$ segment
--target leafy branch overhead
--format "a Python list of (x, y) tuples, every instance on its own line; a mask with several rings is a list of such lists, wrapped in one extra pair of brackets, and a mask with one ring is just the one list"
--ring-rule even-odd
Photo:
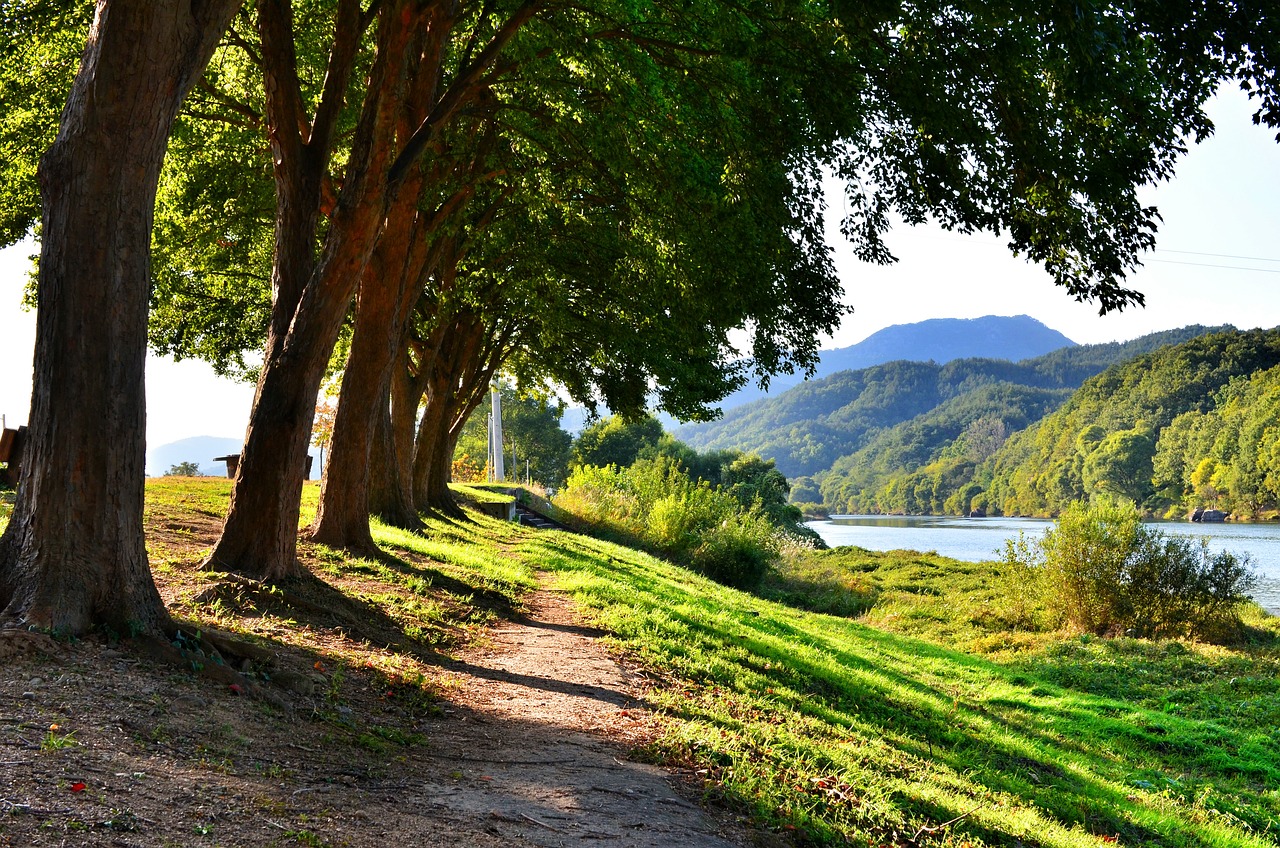
[[(141, 311), (95, 315), (117, 355), (139, 363), (141, 339), (167, 354), (208, 358), (223, 372), (257, 376), (258, 392), (223, 535), (209, 564), (263, 578), (294, 574), (301, 473), (317, 391), (336, 348), (347, 355), (316, 539), (369, 548), (368, 509), (411, 527), (420, 507), (448, 508), (449, 457), (489, 378), (506, 367), (525, 385), (560, 385), (577, 400), (635, 417), (652, 401), (684, 419), (710, 418), (716, 400), (751, 380), (814, 367), (819, 343), (847, 311), (825, 237), (824, 178), (833, 173), (847, 186), (843, 232), (865, 261), (892, 261), (884, 236), (894, 218), (1004, 234), (1012, 250), (1041, 264), (1069, 295), (1111, 311), (1143, 301), (1125, 282), (1153, 242), (1158, 213), (1137, 201), (1140, 186), (1168, 178), (1185, 145), (1212, 130), (1201, 106), (1222, 81), (1242, 82), (1259, 101), (1257, 120), (1276, 126), (1275, 10), (1269, 5), (1131, 0), (1102, 4), (851, 3), (586, 0), (504, 0), (442, 4), (418, 0), (261, 0), (247, 7), (225, 0), (200, 33), (221, 46), (174, 62), (169, 92), (191, 92), (171, 133), (172, 113), (156, 112), (153, 138), (170, 138), (157, 186), (103, 181), (101, 203), (136, 212), (97, 220), (138, 224), (152, 242), (110, 252), (140, 260), (108, 288)], [(0, 6), (0, 139), (0, 239), (13, 241), (50, 216), (62, 182), (35, 184), (36, 166), (67, 103), (57, 142), (74, 137), (87, 104), (64, 95), (86, 85), (98, 61), (120, 76), (92, 78), (102, 106), (160, 56), (133, 58), (138, 39), (102, 40), (138, 0), (102, 0), (91, 17), (45, 0), (17, 0)], [(130, 434), (142, 376), (122, 367), (101, 376), (120, 398), (121, 462), (143, 448)], [(50, 418), (32, 444), (41, 457), (69, 450), (40, 440), (63, 430)], [(42, 304), (73, 309), (42, 268)], [(43, 333), (49, 355), (68, 346), (51, 323)], [(37, 396), (54, 378), (37, 364)], [(44, 159), (43, 172), (80, 163)], [(83, 407), (110, 400), (86, 394)]]

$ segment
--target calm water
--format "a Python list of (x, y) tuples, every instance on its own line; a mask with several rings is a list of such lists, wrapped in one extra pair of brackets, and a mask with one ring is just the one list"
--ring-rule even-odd
[[(834, 516), (831, 520), (807, 522), (830, 546), (851, 545), (878, 551), (902, 549), (936, 553), (957, 559), (973, 562), (998, 559), (1003, 555), (1004, 541), (1015, 536), (1021, 531), (1036, 539), (1053, 523), (1042, 519), (875, 516)], [(1280, 522), (1269, 524), (1195, 524), (1188, 522), (1159, 522), (1157, 526), (1166, 533), (1209, 537), (1212, 551), (1228, 550), (1238, 554), (1250, 554), (1259, 577), (1253, 596), (1271, 614), (1280, 615)]]

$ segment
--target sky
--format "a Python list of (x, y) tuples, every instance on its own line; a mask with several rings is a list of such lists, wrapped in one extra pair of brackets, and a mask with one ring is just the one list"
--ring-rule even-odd
[[(1144, 200), (1158, 207), (1163, 217), (1155, 252), (1145, 255), (1143, 268), (1128, 282), (1146, 295), (1146, 307), (1099, 318), (1096, 307), (1074, 302), (1038, 267), (1011, 256), (1000, 239), (990, 235), (962, 236), (931, 227), (895, 228), (887, 242), (900, 261), (886, 268), (858, 263), (838, 233), (839, 201), (832, 210), (829, 238), (836, 251), (836, 267), (846, 290), (845, 301), (855, 308), (824, 348), (851, 346), (886, 326), (939, 318), (970, 318), (988, 315), (1029, 315), (1081, 344), (1117, 341), (1190, 324), (1232, 324), (1241, 329), (1280, 326), (1280, 149), (1273, 132), (1251, 125), (1252, 106), (1240, 92), (1227, 88), (1210, 104), (1209, 113), (1218, 128), (1212, 138), (1190, 151), (1169, 183), (1147, 190)], [(151, 355), (147, 364), (147, 439), (149, 448), (193, 436), (243, 437), (255, 387), (216, 377), (210, 366), (197, 362), (175, 362)], [(9, 428), (26, 422), (30, 398), (35, 315), (19, 306), (35, 245), (30, 240), (0, 251), (0, 412)]]

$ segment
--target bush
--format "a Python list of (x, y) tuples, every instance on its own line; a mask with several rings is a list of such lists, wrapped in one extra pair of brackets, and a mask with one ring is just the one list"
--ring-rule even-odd
[(694, 569), (721, 583), (740, 588), (755, 588), (778, 557), (779, 546), (772, 526), (758, 514), (747, 513), (730, 516), (701, 535), (698, 547), (692, 552), (690, 564)]
[(703, 481), (693, 481), (672, 458), (660, 456), (650, 460), (639, 460), (629, 468), (581, 466), (573, 471), (563, 492), (557, 496), (556, 506), (570, 527), (602, 534), (665, 557), (726, 584), (744, 588), (754, 587), (779, 555), (782, 539), (758, 503), (745, 508), (736, 497)]
[(14, 505), (15, 495), (14, 490), (10, 489), (0, 488), (0, 533), (5, 529), (12, 514)]
[(487, 478), (486, 468), (482, 467), (465, 452), (461, 457), (453, 460), (451, 468), (451, 481), (459, 483), (473, 483), (484, 482)]
[[(1172, 536), (1142, 523), (1138, 510), (1131, 503), (1103, 498), (1090, 505), (1072, 505), (1038, 543), (1011, 542), (1007, 549), (1006, 564), (1023, 567), (1018, 583), (1034, 584), (1038, 580), (1047, 608), (1069, 627), (1099, 635), (1122, 634), (1143, 637), (1195, 636), (1212, 639), (1238, 627), (1237, 608), (1256, 581), (1249, 557), (1226, 552), (1211, 554), (1207, 540)], [(1012, 585), (1006, 590), (1016, 597), (1030, 587)]]

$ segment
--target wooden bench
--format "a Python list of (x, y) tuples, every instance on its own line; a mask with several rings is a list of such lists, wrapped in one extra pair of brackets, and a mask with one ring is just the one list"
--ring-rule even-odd
[(6, 468), (0, 470), (0, 485), (17, 487), (28, 428), (24, 426), (17, 429), (5, 429), (0, 432), (0, 462), (7, 463)]

